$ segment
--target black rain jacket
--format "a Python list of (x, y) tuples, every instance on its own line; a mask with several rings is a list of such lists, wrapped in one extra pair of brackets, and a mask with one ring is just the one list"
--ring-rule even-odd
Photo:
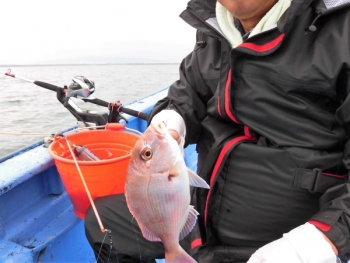
[(170, 86), (168, 96), (156, 104), (150, 118), (163, 109), (170, 108), (180, 113), (187, 125), (186, 145), (196, 144), (199, 155), (198, 172), (212, 186), (209, 191), (197, 188), (194, 200), (200, 213), (200, 224), (203, 244), (199, 249), (199, 262), (244, 262), (260, 247), (279, 238), (285, 233), (308, 221), (318, 227), (337, 246), (341, 260), (350, 259), (350, 186), (348, 172), (350, 168), (350, 3), (327, 9), (322, 1), (294, 0), (278, 22), (277, 27), (251, 37), (233, 50), (222, 35), (206, 21), (215, 17), (215, 0), (191, 0), (181, 17), (197, 30), (197, 42), (193, 51), (182, 62), (180, 68), (180, 79)]

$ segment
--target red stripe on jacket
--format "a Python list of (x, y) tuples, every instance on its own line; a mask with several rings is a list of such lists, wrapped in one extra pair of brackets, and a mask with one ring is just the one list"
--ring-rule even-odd
[(225, 102), (224, 100), (226, 114), (227, 114), (232, 121), (236, 123), (239, 123), (231, 111), (230, 106), (230, 92), (231, 84), (232, 74), (232, 70), (230, 69), (228, 73), (228, 75), (225, 87)]
[(191, 243), (191, 249), (193, 249), (197, 247), (198, 246), (202, 245), (202, 241), (201, 238), (200, 238), (193, 240)]
[(312, 224), (318, 228), (325, 232), (329, 231), (331, 229), (331, 225), (326, 224), (318, 221), (313, 220), (309, 220), (308, 223)]
[(283, 39), (285, 35), (286, 34), (281, 34), (275, 39), (270, 42), (267, 43), (263, 45), (258, 45), (251, 43), (243, 43), (238, 46), (239, 47), (241, 47), (253, 50), (257, 52), (264, 52), (272, 49), (276, 47)]
[(232, 147), (233, 147), (240, 142), (250, 140), (248, 141), (255, 140), (255, 139), (256, 138), (251, 135), (249, 128), (245, 126), (244, 129), (245, 135), (237, 137), (228, 142), (222, 149), (216, 162), (210, 179), (210, 188), (207, 197), (205, 205), (204, 216), (204, 221), (206, 224), (209, 199), (210, 195), (211, 195), (212, 185), (223, 162), (226, 155)]

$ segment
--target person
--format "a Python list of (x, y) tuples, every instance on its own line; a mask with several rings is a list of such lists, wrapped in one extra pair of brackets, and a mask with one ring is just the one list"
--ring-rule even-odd
[[(181, 62), (179, 80), (170, 86), (167, 97), (157, 102), (151, 113), (149, 122), (164, 122), (180, 145), (196, 144), (198, 155), (198, 174), (210, 184), (210, 190), (195, 189), (192, 200), (199, 213), (198, 225), (181, 244), (198, 262), (265, 262), (270, 263), (347, 262), (350, 258), (350, 187), (348, 173), (350, 166), (350, 99), (348, 95), (350, 90), (350, 0), (191, 0), (181, 16), (186, 22), (197, 29), (195, 49)], [(110, 252), (108, 242), (101, 243), (102, 237), (93, 214), (89, 210), (85, 223), (87, 237), (97, 256), (102, 246), (100, 261), (106, 260), (111, 253), (121, 262), (151, 261), (155, 258), (162, 258), (164, 252), (161, 243), (145, 241), (127, 211), (123, 195), (100, 198), (96, 203), (106, 225), (114, 231), (113, 248)]]

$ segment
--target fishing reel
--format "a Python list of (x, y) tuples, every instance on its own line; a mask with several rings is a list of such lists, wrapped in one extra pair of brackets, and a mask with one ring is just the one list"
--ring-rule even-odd
[[(119, 110), (121, 108), (121, 104), (119, 101), (115, 103), (108, 103), (104, 101), (94, 98), (89, 96), (95, 91), (95, 82), (83, 76), (76, 76), (72, 78), (72, 83), (67, 87), (66, 85), (64, 88), (65, 98), (63, 99), (64, 96), (58, 98), (65, 107), (77, 118), (79, 127), (83, 127), (102, 126), (108, 123), (116, 123), (123, 119), (126, 123), (129, 121), (123, 116), (122, 116)], [(92, 111), (79, 109), (78, 105), (70, 98), (75, 98), (83, 100), (85, 102), (89, 102), (100, 106), (107, 107), (109, 112), (100, 114)]]
[(72, 78), (73, 82), (69, 85), (67, 89), (66, 96), (68, 97), (85, 98), (90, 96), (95, 90), (95, 83), (92, 81), (88, 79), (83, 76), (76, 76)]

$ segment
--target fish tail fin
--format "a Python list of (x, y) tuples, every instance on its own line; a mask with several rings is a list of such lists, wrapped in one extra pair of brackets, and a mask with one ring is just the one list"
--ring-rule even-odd
[(168, 253), (166, 250), (165, 255), (165, 262), (168, 263), (197, 263), (190, 255), (186, 253), (184, 249), (180, 246), (177, 247), (179, 248)]

